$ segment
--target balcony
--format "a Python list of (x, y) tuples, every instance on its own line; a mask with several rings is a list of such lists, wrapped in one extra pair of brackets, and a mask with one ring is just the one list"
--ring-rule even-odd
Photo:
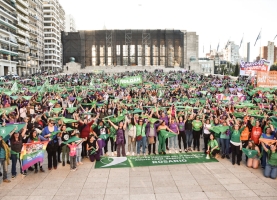
[(15, 21), (17, 16), (16, 14), (9, 11), (4, 8), (5, 7), (0, 6), (0, 11), (5, 14), (3, 14), (3, 15), (7, 14), (6, 15), (14, 19)]
[(0, 42), (7, 44), (11, 46), (18, 47), (18, 44), (11, 42), (10, 43), (9, 37), (5, 37), (7, 38), (0, 36)]
[(1, 16), (0, 21), (0, 23), (9, 27), (15, 30), (17, 30), (17, 28), (18, 27), (14, 26), (13, 22), (9, 21), (11, 20), (5, 19), (5, 18)]
[(29, 32), (25, 32), (21, 30), (18, 30), (18, 34), (25, 37), (29, 38), (30, 37), (28, 33)]
[(18, 22), (19, 20), (20, 19), (25, 22), (28, 23), (29, 23), (29, 19), (28, 19), (22, 15), (18, 14)]
[(26, 46), (20, 45), (18, 48), (19, 51), (25, 52), (29, 52), (29, 48)]
[(26, 8), (28, 8), (29, 4), (26, 2), (22, 0), (17, 0), (18, 4), (22, 5)]
[(24, 24), (20, 22), (18, 22), (18, 26), (19, 26), (25, 30), (29, 31), (29, 27)]
[(16, 9), (16, 7), (14, 3), (13, 3), (9, 0), (3, 0), (4, 4), (8, 6), (11, 10), (15, 11)]
[(34, 46), (30, 46), (29, 48), (33, 50), (38, 50), (38, 48)]
[(20, 6), (17, 6), (17, 8), (18, 10), (26, 15), (30, 14), (27, 12), (29, 11), (25, 9)]
[(11, 51), (9, 49), (2, 47), (0, 47), (0, 53), (13, 56), (17, 56), (19, 54), (17, 52)]

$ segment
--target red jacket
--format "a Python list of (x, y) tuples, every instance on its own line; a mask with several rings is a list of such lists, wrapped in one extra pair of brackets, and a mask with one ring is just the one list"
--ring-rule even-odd
[[(93, 123), (94, 123), (93, 119), (92, 121), (85, 125), (85, 126), (82, 130), (80, 134), (81, 139), (82, 138), (86, 138), (87, 137), (88, 138), (89, 137), (90, 129)], [(85, 124), (80, 123), (81, 126)]]

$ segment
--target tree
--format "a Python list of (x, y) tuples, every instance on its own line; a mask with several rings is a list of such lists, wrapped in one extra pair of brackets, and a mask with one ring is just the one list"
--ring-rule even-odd
[(235, 70), (233, 74), (233, 76), (239, 76), (240, 71), (240, 67), (238, 63), (235, 65)]

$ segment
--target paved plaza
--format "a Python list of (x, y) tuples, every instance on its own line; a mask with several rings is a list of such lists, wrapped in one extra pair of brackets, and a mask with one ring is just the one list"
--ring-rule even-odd
[[(14, 199), (18, 200), (25, 199), (39, 200), (62, 199), (70, 200), (81, 199), (99, 199), (112, 200), (123, 199), (140, 200), (145, 199), (149, 200), (160, 199), (168, 200), (189, 199), (223, 199), (227, 200), (236, 199), (249, 199), (254, 200), (258, 199), (269, 200), (277, 200), (277, 180), (273, 180), (268, 178), (264, 178), (261, 169), (248, 169), (243, 161), (240, 166), (231, 164), (229, 160), (219, 158), (219, 162), (214, 163), (194, 164), (187, 164), (164, 166), (111, 169), (94, 169), (94, 163), (90, 163), (88, 159), (84, 159), (84, 165), (79, 166), (77, 171), (71, 173), (68, 165), (64, 167), (59, 165), (57, 170), (48, 171), (35, 174), (31, 172), (23, 179), (20, 174), (10, 183), (0, 183), (0, 198), (4, 200), (10, 200)], [(43, 168), (46, 169), (45, 163)]]

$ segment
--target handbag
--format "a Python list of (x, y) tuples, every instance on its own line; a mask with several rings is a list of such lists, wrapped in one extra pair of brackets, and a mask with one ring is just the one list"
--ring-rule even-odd
[(154, 136), (149, 136), (148, 139), (148, 144), (154, 144), (155, 143), (154, 138)]
[(138, 141), (142, 140), (142, 126), (141, 128), (141, 134), (137, 136), (136, 137), (136, 141)]
[(142, 139), (142, 135), (138, 135), (140, 136), (136, 136), (136, 141), (141, 141)]

